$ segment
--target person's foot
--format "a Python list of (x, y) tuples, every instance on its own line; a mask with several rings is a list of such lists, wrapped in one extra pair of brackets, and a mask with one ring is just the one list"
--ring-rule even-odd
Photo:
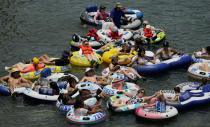
[(5, 70), (8, 71), (12, 68), (10, 67), (5, 66)]

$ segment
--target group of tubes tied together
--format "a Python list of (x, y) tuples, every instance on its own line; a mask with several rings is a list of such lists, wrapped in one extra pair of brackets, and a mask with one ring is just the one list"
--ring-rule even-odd
[[(35, 57), (31, 60), (26, 62), (20, 62), (12, 66), (5, 68), (10, 74), (1, 78), (0, 93), (14, 96), (23, 93), (24, 97), (34, 101), (43, 102), (56, 102), (56, 106), (60, 111), (65, 112), (67, 118), (70, 122), (84, 124), (90, 124), (103, 121), (106, 117), (106, 113), (101, 109), (104, 98), (108, 98), (106, 107), (116, 112), (122, 112), (135, 110), (135, 113), (138, 118), (151, 119), (166, 119), (174, 117), (178, 114), (178, 110), (183, 108), (205, 104), (210, 101), (210, 87), (207, 83), (207, 80), (210, 80), (210, 46), (203, 48), (199, 51), (193, 53), (193, 55), (186, 54), (169, 47), (169, 43), (165, 41), (165, 32), (150, 25), (149, 22), (142, 19), (143, 15), (141, 11), (134, 9), (122, 9), (121, 3), (117, 3), (110, 13), (107, 13), (104, 6), (100, 6), (99, 11), (97, 6), (88, 6), (81, 14), (80, 19), (84, 22), (89, 24), (102, 26), (102, 29), (98, 30), (91, 28), (85, 37), (74, 33), (71, 43), (71, 46), (80, 48), (79, 51), (74, 51), (64, 50), (60, 58), (56, 58), (50, 57), (46, 54), (39, 57)], [(192, 77), (198, 79), (202, 79), (202, 83), (190, 82), (182, 83), (173, 88), (175, 90), (160, 90), (150, 96), (145, 96), (146, 90), (135, 83), (140, 79), (146, 80), (144, 76), (159, 74), (166, 71), (180, 67), (189, 67), (188, 74)], [(80, 81), (77, 77), (70, 73), (71, 65), (87, 67), (85, 70), (85, 75)], [(163, 42), (163, 47), (154, 52), (145, 50), (146, 45), (159, 43)], [(102, 76), (94, 75), (94, 66), (96, 70), (103, 61), (110, 65), (102, 71)]]

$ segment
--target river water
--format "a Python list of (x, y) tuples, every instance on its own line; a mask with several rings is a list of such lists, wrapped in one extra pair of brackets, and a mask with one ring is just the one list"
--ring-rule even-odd
[[(4, 66), (12, 65), (20, 61), (27, 60), (35, 56), (39, 56), (43, 54), (48, 54), (54, 57), (59, 57), (63, 49), (68, 49), (68, 44), (71, 39), (71, 37), (74, 33), (85, 34), (90, 26), (81, 24), (79, 17), (80, 13), (87, 5), (98, 4), (98, 5), (103, 4), (107, 7), (107, 10), (111, 10), (116, 1), (112, 0), (103, 1), (101, 0), (0, 0), (0, 55), (0, 76), (8, 75), (4, 70)], [(192, 52), (210, 44), (210, 0), (191, 0), (187, 1), (183, 0), (128, 0), (121, 0), (122, 5), (128, 8), (133, 8), (140, 9), (144, 14), (144, 19), (150, 20), (150, 24), (165, 30), (167, 34), (167, 39), (170, 43), (170, 46), (187, 53), (192, 53)], [(7, 96), (0, 96), (0, 126), (2, 127), (47, 126), (79, 126), (70, 123), (66, 120), (65, 116), (59, 113), (56, 109), (54, 104), (35, 104), (27, 101), (20, 96), (15, 99)], [(133, 113), (123, 114), (117, 113), (113, 113), (106, 109), (104, 104), (104, 108), (108, 116), (105, 122), (100, 123), (92, 126), (125, 126), (134, 127), (145, 126), (143, 127), (152, 126), (169, 127), (186, 126), (196, 127), (199, 126), (210, 126), (210, 105), (208, 105), (183, 111), (179, 113), (178, 117), (171, 120), (157, 123), (137, 120)], [(143, 82), (138, 82), (139, 86), (147, 88), (147, 96), (161, 89), (171, 89), (176, 85), (183, 82), (188, 81), (187, 68), (183, 68), (181, 69), (171, 70), (171, 71), (151, 77), (147, 77), (147, 80)], [(72, 68), (72, 73), (81, 78), (85, 68)], [(106, 65), (101, 65), (96, 72), (98, 75)]]

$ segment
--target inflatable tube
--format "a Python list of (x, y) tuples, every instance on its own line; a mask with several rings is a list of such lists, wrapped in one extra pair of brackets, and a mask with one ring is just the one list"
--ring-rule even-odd
[[(185, 109), (191, 107), (193, 107), (205, 104), (210, 102), (210, 99), (209, 94), (210, 96), (209, 89), (210, 88), (208, 85), (206, 89), (205, 87), (201, 90), (196, 90), (186, 91), (182, 93), (180, 93), (178, 100), (179, 101), (166, 101), (167, 105), (170, 105), (180, 110), (181, 109)], [(175, 96), (175, 93), (171, 92), (163, 95), (165, 96), (163, 97), (167, 98), (171, 98), (171, 96)], [(206, 90), (208, 92), (203, 92)]]
[(137, 93), (137, 91), (141, 88), (139, 86), (133, 83), (128, 82), (124, 82), (123, 87), (122, 89), (115, 89), (111, 86), (113, 85), (107, 85), (103, 88), (102, 92), (107, 95), (110, 96), (116, 95), (118, 91), (125, 91), (131, 93)]
[[(11, 95), (9, 88), (7, 85), (7, 83), (4, 83), (0, 82), (0, 94), (5, 95)], [(21, 87), (17, 88), (14, 88), (14, 92), (19, 94), (23, 93), (23, 92), (25, 88), (26, 87)]]
[(195, 63), (191, 65), (188, 69), (188, 75), (193, 78), (201, 80), (203, 78), (207, 78), (205, 79), (210, 80), (210, 72), (204, 71), (199, 69), (199, 68), (202, 63)]
[(79, 80), (75, 75), (68, 73), (53, 73), (45, 79), (48, 79), (46, 80), (57, 82), (60, 78), (64, 77), (68, 77), (69, 76), (74, 78), (76, 82), (79, 82)]
[[(109, 28), (107, 29), (101, 29), (97, 31), (98, 36), (102, 39), (108, 42), (111, 42), (112, 40), (109, 36), (108, 38), (108, 34), (111, 32)], [(119, 34), (123, 34), (122, 35), (121, 39), (124, 40), (129, 40), (133, 35), (131, 31), (126, 31), (122, 29), (118, 29)]]
[[(66, 105), (62, 104), (62, 101), (61, 103), (58, 99), (56, 102), (56, 107), (59, 111), (66, 112), (73, 109), (75, 107), (72, 105)], [(84, 101), (85, 104), (89, 106), (94, 106), (92, 105), (96, 104), (97, 100), (94, 96), (93, 98), (90, 98)]]
[(76, 116), (74, 113), (74, 109), (71, 109), (71, 111), (70, 109), (66, 115), (67, 120), (71, 122), (71, 123), (84, 124), (92, 124), (101, 122), (105, 120), (106, 116), (106, 114), (101, 112), (100, 112), (93, 114), (85, 116)]
[(173, 55), (171, 59), (163, 61), (160, 62), (155, 64), (149, 63), (145, 65), (134, 64), (132, 67), (141, 75), (151, 75), (164, 72), (170, 70), (168, 69), (172, 69), (182, 67), (188, 66), (191, 62), (191, 56), (187, 55)]
[[(82, 66), (86, 67), (91, 65), (90, 61), (87, 61), (89, 60), (85, 57), (78, 54), (80, 54), (79, 51), (75, 51), (77, 52), (73, 52), (73, 55), (70, 59), (70, 63), (73, 65), (78, 66)], [(101, 64), (103, 61), (100, 55), (96, 53), (95, 54), (99, 64)]]
[[(132, 29), (136, 29), (136, 28), (140, 27), (141, 23), (141, 19), (143, 18), (143, 13), (140, 11), (136, 9), (125, 9), (124, 11), (127, 18), (131, 20), (129, 20), (130, 23), (126, 25), (122, 24), (122, 28)], [(88, 6), (85, 10), (83, 10), (80, 15), (80, 20), (85, 23), (91, 25), (98, 26), (102, 26), (102, 22), (100, 20), (96, 20), (98, 24), (97, 25), (94, 21), (94, 16), (97, 14), (98, 10), (98, 6), (96, 5), (90, 5), (92, 6)]]
[(56, 102), (58, 98), (59, 95), (50, 95), (38, 94), (40, 93), (29, 88), (25, 88), (24, 93), (23, 91), (24, 97), (25, 97), (33, 101), (40, 102), (45, 102), (43, 103), (50, 102)]
[[(61, 72), (65, 72), (70, 71), (71, 65), (69, 64), (70, 65), (62, 66), (48, 65), (44, 65), (46, 66), (38, 71), (34, 72), (20, 73), (21, 77), (22, 77), (29, 80), (35, 80), (39, 78), (40, 78), (41, 71), (45, 68), (50, 68), (52, 73)], [(54, 57), (53, 59), (55, 59)]]
[(175, 87), (179, 87), (181, 92), (183, 92), (189, 90), (196, 90), (197, 88), (198, 86), (199, 88), (200, 83), (196, 82), (185, 82), (180, 84), (179, 84)]
[[(131, 80), (126, 76), (123, 74), (115, 73), (109, 76), (113, 79), (124, 79), (126, 81), (133, 81)], [(105, 76), (107, 76), (109, 73), (110, 71), (108, 66), (107, 68), (106, 68), (102, 71), (102, 75)], [(132, 73), (129, 73), (129, 74), (133, 79), (137, 79), (137, 76)], [(120, 69), (121, 70), (128, 68), (129, 67), (125, 67), (121, 66)]]
[[(83, 39), (87, 39), (88, 38), (84, 38), (76, 34), (75, 33), (72, 37), (72, 41), (70, 41), (70, 45), (74, 47), (79, 47), (77, 46), (82, 45), (82, 41)], [(97, 48), (102, 46), (106, 44), (108, 42), (106, 42), (102, 40), (90, 40), (89, 43), (90, 46), (94, 48)]]
[(121, 95), (119, 94), (115, 96), (111, 96), (107, 102), (107, 108), (111, 108), (113, 111), (118, 112), (125, 112), (132, 111), (138, 108), (139, 107), (144, 105), (145, 104), (147, 103), (140, 103), (132, 104), (128, 104), (124, 106), (116, 108), (112, 107), (113, 103), (118, 99), (120, 99), (125, 102), (130, 100), (130, 98), (124, 95)]
[(158, 33), (157, 34), (157, 38), (154, 40), (150, 39), (152, 40), (148, 43), (151, 44), (155, 44), (161, 42), (163, 39), (164, 41), (165, 36), (166, 36), (165, 32), (160, 32)]
[[(205, 62), (210, 63), (210, 60), (198, 58), (195, 57), (193, 53), (192, 56), (192, 58), (193, 62), (197, 63), (201, 63)], [(200, 52), (196, 52), (198, 56), (206, 55), (208, 53), (202, 53), (199, 51)]]
[(98, 85), (91, 82), (83, 82), (78, 84), (77, 83), (76, 88), (77, 88), (81, 90), (82, 89), (86, 89), (91, 91), (99, 89), (100, 89), (102, 88)]
[[(110, 64), (111, 62), (111, 58), (113, 55), (117, 55), (120, 51), (118, 48), (115, 48), (111, 49), (109, 51), (105, 52), (104, 53), (102, 57), (103, 61)], [(129, 55), (119, 55), (119, 60), (131, 59), (133, 56), (137, 55), (137, 52), (135, 51)], [(129, 63), (129, 61), (125, 61), (127, 62), (122, 63), (122, 65), (125, 65)]]
[(142, 106), (141, 106), (137, 108), (136, 111), (136, 116), (144, 119), (155, 120), (162, 120), (171, 118), (176, 116), (177, 114), (178, 116), (178, 112), (177, 109), (171, 106), (166, 106), (166, 112), (155, 112), (155, 111), (154, 107), (143, 108)]

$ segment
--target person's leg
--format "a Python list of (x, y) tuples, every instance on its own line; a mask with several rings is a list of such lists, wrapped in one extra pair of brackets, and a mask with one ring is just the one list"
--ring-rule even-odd
[(27, 83), (19, 83), (14, 86), (18, 87), (22, 87), (31, 88), (31, 85)]
[(92, 61), (93, 60), (91, 56), (89, 55), (91, 54), (82, 54), (90, 61)]
[(112, 106), (118, 108), (116, 107), (120, 107), (125, 106), (125, 105), (121, 99), (117, 99)]
[(210, 68), (208, 64), (205, 62), (201, 64), (199, 68), (201, 70), (205, 71), (210, 72)]
[(90, 55), (94, 61), (95, 59), (96, 63), (98, 61), (95, 54), (93, 53), (90, 54)]
[(12, 95), (14, 91), (14, 85), (12, 84), (8, 84), (9, 88), (9, 90), (11, 94)]
[(40, 55), (39, 60), (40, 62), (45, 61), (50, 61), (51, 60), (50, 57), (46, 54), (45, 54), (41, 56)]
[(9, 68), (13, 69), (11, 68), (18, 68), (16, 69), (21, 70), (25, 68), (26, 66), (24, 63), (20, 62), (16, 64)]
[(134, 80), (136, 79), (133, 79), (130, 75), (126, 70), (122, 70), (123, 74), (129, 78), (129, 79)]
[(141, 79), (143, 77), (139, 75), (137, 71), (136, 73), (136, 70), (132, 68), (128, 68), (129, 72), (131, 72), (137, 76), (137, 77)]

